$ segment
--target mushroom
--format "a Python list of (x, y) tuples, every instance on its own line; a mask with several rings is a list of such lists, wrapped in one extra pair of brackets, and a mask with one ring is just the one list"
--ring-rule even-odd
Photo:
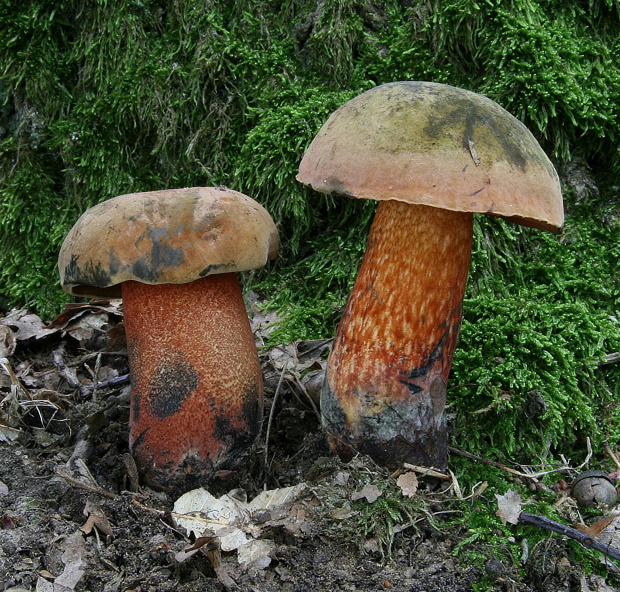
[(533, 136), (522, 123), (490, 99), (473, 92), (437, 83), (408, 81), (383, 84), (353, 98), (331, 114), (306, 151), (299, 168), (298, 181), (322, 193), (379, 201), (356, 282), (345, 306), (328, 361), (320, 405), (332, 450), (346, 460), (356, 452), (364, 452), (386, 467), (398, 467), (404, 462), (444, 469), (447, 465), (446, 386), (459, 331), (471, 250), (473, 213), (487, 213), (537, 228), (557, 231), (563, 223), (563, 204), (557, 172)]
[(229, 189), (196, 187), (122, 195), (96, 205), (82, 215), (64, 240), (58, 262), (62, 288), (74, 296), (122, 297), (132, 387), (130, 409), (130, 449), (148, 485), (162, 489), (207, 479), (217, 470), (230, 467), (252, 446), (261, 428), (263, 397), (261, 368), (236, 272), (260, 268), (278, 254), (278, 232), (266, 209), (246, 195)]

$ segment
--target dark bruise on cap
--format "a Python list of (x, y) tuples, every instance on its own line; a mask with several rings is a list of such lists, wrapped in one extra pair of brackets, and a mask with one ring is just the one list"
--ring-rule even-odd
[(251, 270), (260, 268), (277, 255), (279, 241), (276, 227), (268, 212), (258, 203), (240, 192), (218, 187), (196, 187), (121, 195), (96, 205), (81, 216), (63, 242), (58, 261), (62, 289), (74, 296), (121, 297), (120, 283), (131, 280), (149, 284), (171, 283), (178, 284), (187, 283), (211, 274)]

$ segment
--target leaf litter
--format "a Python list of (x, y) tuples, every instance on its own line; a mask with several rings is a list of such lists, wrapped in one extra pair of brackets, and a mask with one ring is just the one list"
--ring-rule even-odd
[[(330, 455), (321, 432), (318, 411), (321, 383), (331, 339), (302, 342), (264, 349), (278, 316), (261, 310), (258, 296), (252, 295), (247, 304), (261, 357), (271, 429), (239, 468), (219, 474), (207, 488), (193, 490), (175, 498), (142, 488), (127, 446), (129, 406), (129, 379), (120, 301), (99, 300), (72, 304), (49, 325), (28, 311), (10, 311), (0, 323), (0, 576), (5, 591), (141, 592), (155, 590), (185, 592), (200, 590), (329, 590), (424, 589), (430, 592), (470, 590), (486, 576), (479, 567), (455, 561), (453, 553), (468, 532), (446, 531), (427, 524), (423, 515), (414, 519), (395, 514), (389, 541), (396, 553), (386, 562), (381, 531), (358, 526), (365, 515), (378, 517), (397, 493), (404, 499), (443, 495), (427, 485), (432, 478), (454, 497), (465, 500), (455, 477), (412, 465), (392, 477), (362, 456), (345, 465)], [(604, 590), (604, 582), (574, 569), (572, 578), (582, 582), (581, 590)], [(612, 546), (619, 537), (614, 516), (595, 534)], [(503, 518), (513, 520), (520, 503), (511, 497), (499, 501)], [(515, 583), (514, 590), (553, 590), (523, 581)], [(484, 495), (486, 483), (478, 485), (469, 497)], [(558, 585), (558, 575), (548, 580)]]

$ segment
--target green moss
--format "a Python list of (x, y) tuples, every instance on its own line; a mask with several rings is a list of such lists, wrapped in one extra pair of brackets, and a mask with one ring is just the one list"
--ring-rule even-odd
[[(50, 4), (40, 0), (24, 4), (13, 0), (0, 6), (0, 73), (4, 110), (14, 131), (14, 145), (2, 151), (4, 201), (15, 202), (30, 191), (20, 183), (40, 178), (43, 189), (50, 174), (54, 177), (49, 201), (37, 201), (42, 217), (59, 213), (65, 228), (89, 205), (121, 193), (195, 184), (225, 184), (255, 196), (272, 211), (283, 233), (283, 266), (288, 268), (303, 251), (303, 244), (324, 231), (325, 213), (338, 218), (342, 207), (336, 203), (326, 210), (293, 179), (303, 151), (328, 114), (348, 99), (375, 84), (401, 79), (436, 80), (487, 93), (530, 125), (554, 157), (564, 158), (575, 152), (617, 167), (618, 67), (613, 58), (618, 49), (618, 4), (612, 1), (590, 3), (588, 11), (579, 4), (541, 0), (507, 4), (496, 0), (417, 3), (407, 6), (392, 0), (373, 3), (361, 0), (291, 1), (264, 3), (148, 0), (116, 4), (67, 1)], [(3, 294), (12, 305), (32, 301), (39, 310), (51, 311), (57, 300), (41, 282), (33, 284), (12, 266), (2, 263)], [(51, 282), (55, 276), (53, 252), (59, 245), (57, 241), (28, 242), (29, 252)], [(0, 224), (6, 258), (16, 257), (26, 243), (9, 214)], [(342, 227), (330, 220), (329, 227), (342, 235)], [(24, 152), (36, 152), (36, 158), (23, 158)]]
[[(618, 320), (620, 285), (618, 250), (620, 227), (608, 215), (614, 208), (576, 209), (569, 217), (563, 234), (558, 236), (513, 228), (501, 221), (480, 219), (478, 223), (469, 292), (464, 304), (464, 320), (453, 366), (449, 396), (457, 413), (455, 444), (474, 450), (484, 443), (502, 447), (504, 454), (547, 457), (563, 445), (565, 453), (573, 447), (583, 449), (586, 436), (597, 446), (604, 439), (615, 445), (620, 434), (614, 424), (600, 424), (602, 415), (617, 415), (618, 368), (596, 365), (605, 355), (620, 350), (620, 330)], [(546, 411), (541, 417), (528, 417), (527, 401), (537, 392), (546, 402)], [(489, 249), (490, 243), (496, 250), (492, 255)]]

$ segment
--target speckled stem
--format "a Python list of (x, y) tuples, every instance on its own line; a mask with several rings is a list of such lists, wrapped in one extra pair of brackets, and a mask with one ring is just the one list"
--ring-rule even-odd
[(356, 282), (341, 319), (330, 356), (321, 401), (323, 420), (333, 450), (346, 460), (357, 451), (368, 454), (382, 465), (395, 468), (406, 462), (443, 469), (447, 466), (446, 386), (460, 327), (462, 302), (467, 279), (472, 241), (472, 214), (383, 200), (379, 205), (371, 230), (366, 251)]
[(260, 430), (263, 399), (261, 368), (236, 273), (208, 276), (188, 284), (148, 285), (132, 281), (123, 283), (123, 302), (132, 387), (130, 425), (130, 448), (147, 483), (158, 488), (171, 488), (183, 483), (186, 489), (205, 481), (217, 470), (230, 467), (251, 447)]

